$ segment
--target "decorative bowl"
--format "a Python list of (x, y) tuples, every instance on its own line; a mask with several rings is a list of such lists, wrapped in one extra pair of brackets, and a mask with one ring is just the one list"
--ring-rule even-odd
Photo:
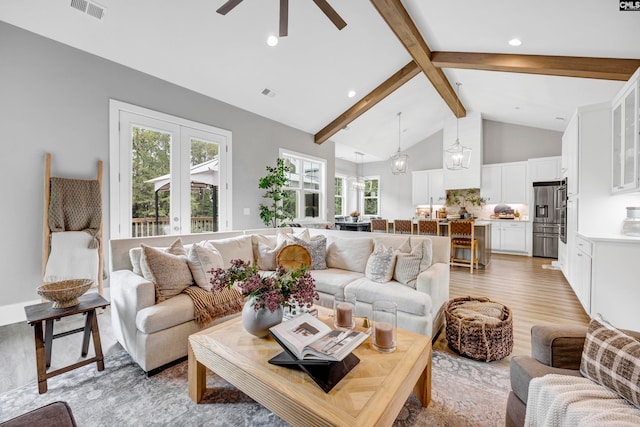
[(53, 302), (52, 308), (67, 308), (79, 304), (78, 298), (86, 292), (93, 284), (93, 280), (87, 279), (71, 279), (53, 282), (44, 283), (37, 288), (37, 293), (42, 297)]

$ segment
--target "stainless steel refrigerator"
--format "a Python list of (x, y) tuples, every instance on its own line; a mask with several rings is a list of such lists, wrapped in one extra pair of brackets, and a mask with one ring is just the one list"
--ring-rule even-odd
[(533, 224), (533, 256), (539, 257), (558, 258), (558, 242), (560, 238), (563, 225), (562, 210), (564, 205), (563, 194), (563, 183), (558, 181), (552, 181), (550, 182), (539, 182), (533, 183), (534, 195)]

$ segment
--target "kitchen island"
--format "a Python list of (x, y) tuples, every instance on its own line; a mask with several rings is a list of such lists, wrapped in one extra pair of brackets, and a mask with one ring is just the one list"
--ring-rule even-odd
[[(492, 246), (491, 237), (491, 221), (486, 221), (476, 220), (474, 227), (474, 236), (478, 241), (478, 250), (479, 266), (485, 267), (489, 264), (491, 257), (491, 250)], [(440, 221), (440, 236), (448, 236), (448, 221)], [(468, 250), (465, 250), (466, 254), (464, 255), (468, 257)]]

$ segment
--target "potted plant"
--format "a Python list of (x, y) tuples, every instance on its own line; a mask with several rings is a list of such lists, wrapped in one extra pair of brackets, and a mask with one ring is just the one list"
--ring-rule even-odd
[(260, 275), (256, 266), (239, 259), (233, 259), (229, 269), (216, 268), (210, 271), (211, 275), (212, 293), (236, 285), (244, 297), (248, 299), (242, 312), (243, 327), (250, 333), (259, 337), (267, 337), (269, 328), (282, 321), (284, 307), (294, 303), (298, 306), (310, 308), (314, 300), (318, 300), (319, 296), (315, 289), (315, 282), (305, 266), (299, 269), (286, 269), (281, 266), (272, 274)]
[(360, 212), (356, 210), (350, 213), (351, 219), (352, 217), (352, 222), (357, 222), (360, 216)]
[(271, 166), (266, 166), (267, 175), (259, 180), (259, 188), (267, 191), (262, 197), (272, 201), (268, 204), (260, 204), (259, 208), (260, 216), (266, 226), (278, 227), (283, 220), (292, 220), (295, 218), (283, 208), (283, 202), (287, 196), (287, 192), (284, 188), (290, 182), (287, 175), (292, 169), (283, 158), (278, 158), (275, 167)]

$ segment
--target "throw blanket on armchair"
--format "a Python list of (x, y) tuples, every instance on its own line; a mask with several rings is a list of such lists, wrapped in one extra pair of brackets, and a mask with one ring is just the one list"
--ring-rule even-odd
[(632, 405), (612, 391), (586, 378), (563, 375), (550, 374), (534, 379), (530, 381), (526, 411), (525, 426), (529, 427), (546, 426), (570, 427), (574, 426), (593, 427), (613, 426), (620, 427), (640, 425), (640, 410)]
[(97, 237), (102, 221), (102, 204), (100, 187), (97, 180), (84, 180), (61, 178), (51, 178), (51, 192), (48, 217), (49, 229), (54, 232), (69, 231), (84, 231), (90, 234), (93, 238), (89, 244), (89, 248), (93, 249), (98, 248), (100, 243)]
[(235, 313), (242, 311), (244, 303), (244, 299), (240, 292), (235, 288), (225, 289), (215, 292), (210, 292), (203, 289), (198, 286), (190, 286), (183, 291), (192, 299), (194, 305), (195, 319), (199, 325), (204, 326), (216, 319)]

